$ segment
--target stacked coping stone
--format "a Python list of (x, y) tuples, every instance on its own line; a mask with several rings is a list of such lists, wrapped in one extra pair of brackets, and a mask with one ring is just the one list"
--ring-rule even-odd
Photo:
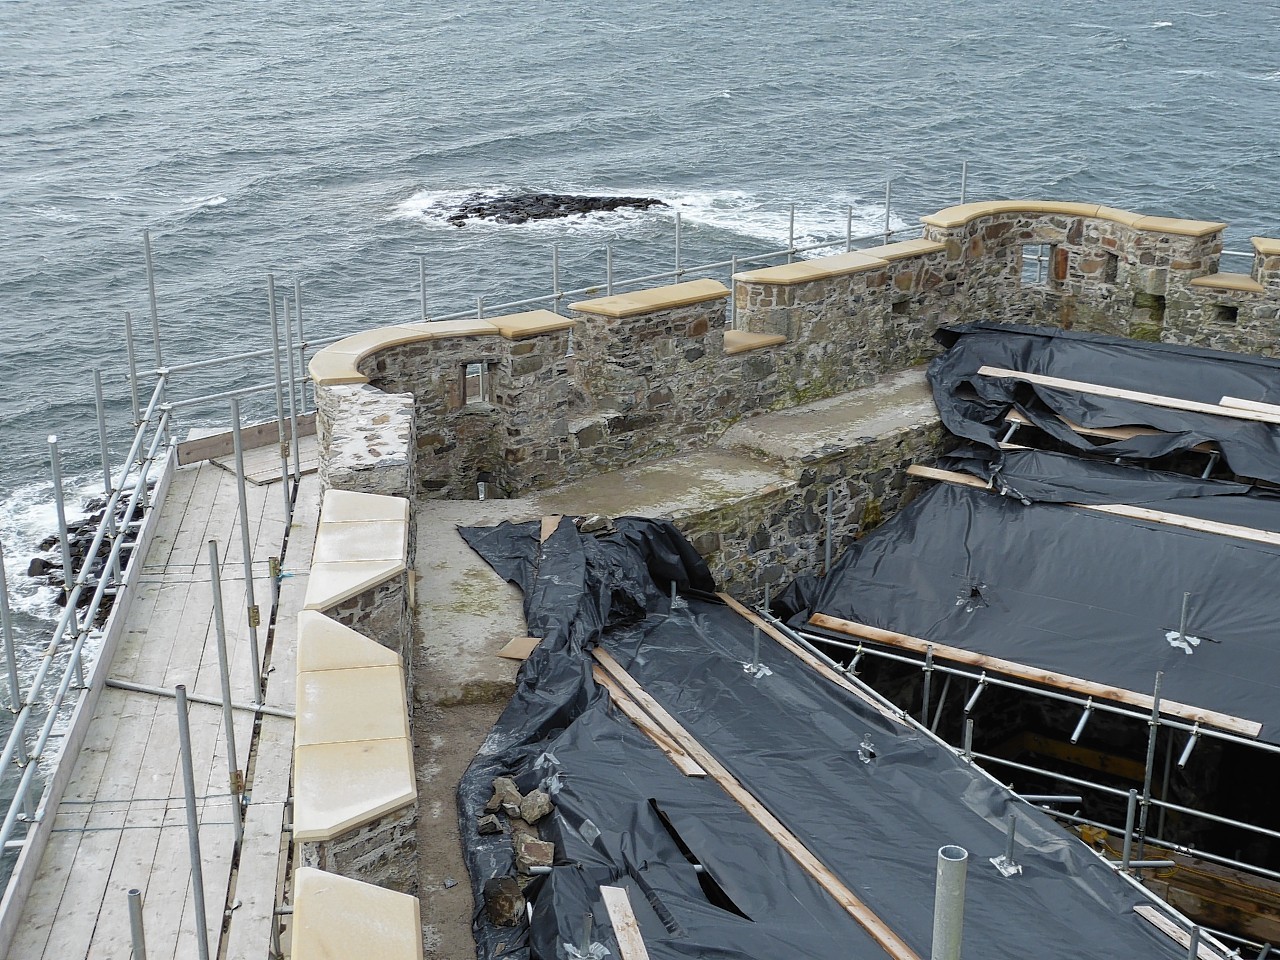
[(410, 542), (409, 503), (404, 498), (330, 489), (324, 493), (304, 606), (298, 622), (297, 716), (295, 729), (293, 834), (295, 849), (293, 956), (299, 960), (323, 956), (375, 957), (390, 960), (421, 960), (422, 947), (417, 890), (416, 832), (418, 808), (411, 730), (411, 630), (408, 562)]

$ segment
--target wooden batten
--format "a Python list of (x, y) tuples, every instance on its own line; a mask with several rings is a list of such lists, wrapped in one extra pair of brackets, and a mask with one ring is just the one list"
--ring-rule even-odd
[(691, 757), (795, 860), (894, 960), (921, 960), (910, 946), (861, 900), (778, 820), (710, 753), (634, 680), (605, 649), (597, 647), (592, 652), (597, 661), (614, 681), (661, 726), (670, 737)]
[(638, 705), (626, 693), (600, 666), (594, 666), (592, 678), (609, 692), (612, 703), (660, 748), (684, 775), (690, 777), (706, 777), (706, 771), (695, 761)]
[[(934, 657), (968, 665), (1082, 695), (1150, 710), (1154, 701), (1150, 695), (1062, 674), (872, 626), (818, 613), (810, 617), (810, 624), (821, 629), (921, 654), (931, 649)], [(1257, 737), (1262, 729), (1261, 723), (1161, 698), (1160, 713), (1248, 737)]]
[(625, 887), (600, 886), (600, 892), (618, 944), (621, 960), (650, 960)]

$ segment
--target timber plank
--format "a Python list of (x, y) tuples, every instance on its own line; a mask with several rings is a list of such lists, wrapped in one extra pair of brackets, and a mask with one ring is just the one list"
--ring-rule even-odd
[[(1085, 504), (1065, 502), (1058, 505), (1167, 525), (1199, 532), (1231, 537), (1280, 547), (1280, 533), (1228, 523), (1207, 520), (1126, 504)], [(975, 489), (990, 490), (989, 485), (980, 479), (966, 474), (911, 464), (906, 471), (909, 476), (937, 480)]]
[(706, 771), (699, 765), (660, 727), (643, 711), (601, 667), (595, 665), (592, 678), (609, 692), (613, 704), (660, 748), (686, 777), (706, 777)]
[[(819, 613), (810, 618), (810, 624), (834, 632), (922, 654), (931, 649), (935, 657), (974, 666), (1052, 687), (1149, 710), (1153, 707), (1154, 696), (1029, 666), (987, 655)], [(1248, 737), (1257, 737), (1262, 727), (1261, 723), (1161, 698), (1160, 707), (1162, 713)]]
[(625, 888), (601, 885), (600, 892), (618, 944), (621, 960), (650, 960)]
[(799, 865), (895, 960), (921, 960), (911, 947), (861, 900), (778, 820), (722, 765), (628, 674), (606, 650), (597, 647), (592, 652), (597, 661), (622, 688), (655, 719), (678, 744), (796, 860)]
[(248, 809), (234, 895), (239, 904), (231, 913), (231, 922), (225, 938), (225, 960), (261, 960), (268, 956), (276, 901), (276, 893), (281, 857), (281, 836), (283, 832), (285, 804), (281, 802), (253, 803)]
[(1015, 379), (1034, 384), (1097, 396), (1104, 396), (1136, 402), (1158, 407), (1280, 425), (1280, 414), (1256, 409), (1244, 409), (1113, 387), (1092, 383), (983, 365), (977, 372), (979, 375), (1005, 379)]

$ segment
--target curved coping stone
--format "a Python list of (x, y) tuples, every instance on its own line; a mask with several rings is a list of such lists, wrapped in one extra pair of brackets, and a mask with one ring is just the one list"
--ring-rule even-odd
[(1226, 223), (1147, 216), (1096, 204), (1050, 201), (1004, 200), (969, 203), (950, 207), (920, 218), (927, 225), (944, 228), (953, 228), (963, 226), (981, 218), (1006, 214), (1063, 215), (1107, 220), (1143, 231), (1201, 238), (1226, 229)]
[(718, 280), (702, 279), (570, 304), (570, 309), (579, 312), (613, 318), (622, 318), (663, 311), (710, 301), (727, 298), (731, 292)]
[(1257, 254), (1264, 256), (1280, 256), (1280, 239), (1257, 237), (1252, 237), (1251, 240)]
[(791, 285), (887, 267), (889, 261), (862, 251), (852, 251), (837, 255), (809, 260), (801, 260), (786, 264), (739, 273), (732, 278), (736, 281), (782, 285)]
[(294, 960), (334, 960), (338, 958), (360, 958), (364, 960), (423, 960), (423, 950), (419, 900), (412, 896), (312, 868), (300, 867), (295, 875), (291, 954)]
[(318, 611), (326, 610), (400, 575), (407, 569), (409, 506), (405, 498), (330, 489), (323, 497), (303, 609)]
[(304, 611), (298, 620), (298, 663), (294, 758), (294, 838), (299, 841), (328, 841), (413, 803), (417, 799), (403, 667), (398, 654), (321, 614)]
[(1189, 284), (1194, 287), (1231, 292), (1241, 292), (1261, 294), (1266, 292), (1266, 288), (1247, 274), (1235, 273), (1217, 273), (1192, 278)]
[(419, 322), (388, 326), (360, 332), (323, 348), (311, 359), (308, 368), (314, 383), (320, 386), (369, 382), (368, 378), (358, 370), (360, 362), (377, 352), (401, 345), (449, 338), (495, 336), (515, 339), (572, 327), (573, 321), (547, 310), (537, 310), (493, 318)]

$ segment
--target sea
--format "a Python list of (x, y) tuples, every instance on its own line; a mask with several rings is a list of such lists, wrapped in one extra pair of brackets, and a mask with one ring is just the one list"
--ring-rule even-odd
[[(884, 230), (909, 226), (940, 207), (968, 199), (1025, 198), (1094, 201), (1146, 213), (1228, 221), (1227, 249), (1248, 252), (1250, 235), (1280, 236), (1275, 180), (1280, 161), (1280, 7), (1254, 0), (1063, 0), (811, 1), (801, 4), (732, 0), (705, 5), (663, 0), (437, 0), (433, 3), (227, 0), (0, 0), (0, 528), (25, 685), (57, 615), (53, 591), (25, 574), (43, 539), (55, 530), (48, 435), (58, 435), (73, 516), (101, 487), (92, 370), (104, 373), (111, 457), (123, 456), (131, 438), (123, 329), (126, 311), (135, 318), (144, 366), (155, 368), (142, 232), (151, 232), (162, 357), (166, 365), (269, 346), (268, 274), (282, 290), (300, 282), (309, 341), (421, 317), (420, 257), (431, 317), (552, 292), (554, 257), (562, 289), (603, 283), (608, 248), (617, 278), (674, 270), (677, 212), (685, 266), (829, 240), (841, 250), (849, 216), (857, 236)], [(653, 196), (668, 206), (516, 225), (446, 221), (465, 197), (523, 191)], [(191, 373), (174, 381), (175, 400), (271, 380), (266, 361)], [(222, 403), (183, 411), (179, 431), (227, 422)], [(266, 397), (249, 402), (249, 415), (270, 413)]]

